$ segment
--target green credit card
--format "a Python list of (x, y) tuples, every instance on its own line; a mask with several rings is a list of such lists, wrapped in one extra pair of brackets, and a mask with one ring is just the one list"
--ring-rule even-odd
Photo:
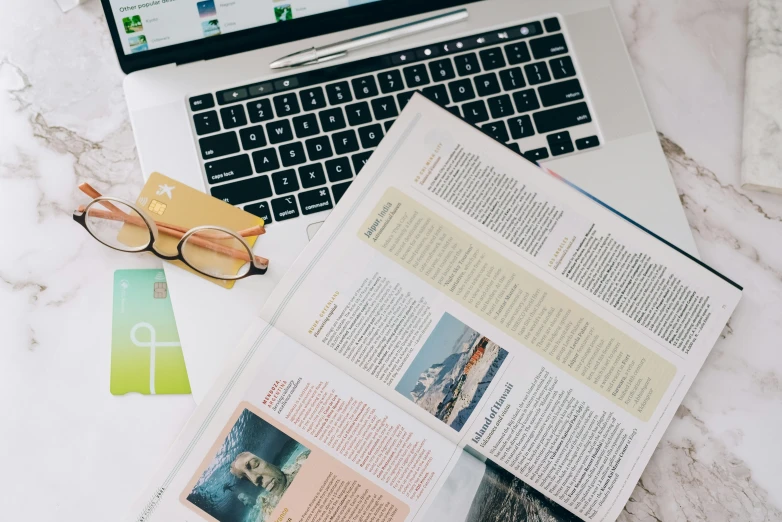
[(164, 272), (156, 269), (117, 270), (114, 275), (111, 370), (110, 390), (113, 395), (123, 395), (130, 392), (145, 394), (191, 394), (189, 382)]

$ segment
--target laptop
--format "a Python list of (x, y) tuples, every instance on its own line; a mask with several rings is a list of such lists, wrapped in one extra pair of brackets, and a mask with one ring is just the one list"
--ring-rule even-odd
[[(143, 175), (157, 171), (264, 218), (269, 225), (254, 250), (271, 261), (267, 275), (243, 280), (230, 292), (169, 265), (165, 269), (195, 400), (200, 401), (219, 372), (223, 361), (278, 281), (349, 187), (414, 91), (420, 92), (532, 161), (541, 162), (616, 209), (687, 252), (696, 255), (694, 242), (616, 21), (608, 0), (491, 0), (469, 3), (459, 0), (148, 0), (102, 0), (120, 65), (127, 74), (124, 87)], [(467, 8), (469, 20), (359, 51), (331, 62), (272, 72), (269, 63), (288, 54), (455, 10)]]

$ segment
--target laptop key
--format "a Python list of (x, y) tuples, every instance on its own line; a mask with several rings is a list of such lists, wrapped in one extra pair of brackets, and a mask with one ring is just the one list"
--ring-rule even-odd
[(429, 84), (430, 80), (426, 67), (424, 64), (417, 65), (404, 68), (403, 71), (408, 88), (417, 88)]
[(577, 79), (573, 79), (554, 83), (540, 87), (538, 91), (542, 105), (546, 107), (583, 99), (584, 95), (579, 82)]
[(267, 149), (260, 150), (252, 153), (252, 157), (256, 172), (261, 173), (269, 172), (280, 168), (280, 166), (276, 150), (272, 147)]
[(535, 85), (547, 82), (551, 80), (548, 69), (545, 62), (536, 62), (536, 63), (525, 65), (524, 68), (527, 78), (528, 83), (531, 85)]
[(347, 125), (342, 109), (338, 107), (319, 112), (319, 117), (323, 131), (326, 132), (330, 132), (345, 128)]
[(374, 76), (366, 76), (354, 79), (351, 81), (356, 98), (357, 99), (363, 99), (372, 97), (378, 95), (378, 88)]
[(307, 114), (295, 117), (292, 120), (294, 129), (298, 138), (304, 138), (316, 135), (320, 132), (316, 116), (313, 114)]
[(298, 78), (296, 76), (292, 76), (283, 79), (274, 81), (274, 89), (278, 91), (282, 91), (290, 89), (295, 89), (299, 84)]
[(271, 184), (267, 175), (263, 175), (249, 178), (210, 188), (211, 195), (232, 205), (236, 205), (262, 199), (268, 198), (272, 196)]
[(450, 102), (446, 88), (444, 84), (432, 85), (434, 86), (427, 87), (422, 90), (422, 94), (431, 100), (437, 103), (442, 106), (447, 106)]
[(533, 114), (536, 127), (540, 133), (547, 133), (593, 121), (585, 101), (573, 104), (564, 106), (537, 112)]
[(539, 38), (536, 38), (529, 41), (530, 48), (535, 59), (543, 59), (567, 53), (568, 49), (563, 33), (559, 33)]
[(322, 163), (315, 163), (313, 164), (299, 167), (298, 171), (301, 182), (301, 186), (306, 189), (326, 184), (327, 181)]
[(331, 157), (333, 154), (331, 143), (327, 135), (323, 135), (308, 140), (305, 142), (309, 159), (312, 161), (317, 161)]
[(297, 114), (301, 111), (298, 100), (295, 94), (291, 93), (274, 97), (273, 99), (275, 111), (278, 117), (282, 117)]
[(526, 89), (528, 90), (518, 91), (513, 94), (513, 98), (516, 106), (517, 112), (521, 113), (526, 112), (540, 108), (540, 106), (534, 89)]
[(209, 159), (236, 153), (240, 151), (239, 142), (235, 132), (228, 132), (201, 138), (199, 140), (199, 145), (203, 159)]
[(293, 138), (293, 134), (289, 120), (280, 120), (265, 124), (269, 142), (272, 144), (276, 144), (292, 140)]
[(407, 91), (397, 95), (397, 99), (399, 104), (399, 109), (402, 111), (410, 99), (416, 91)]
[(314, 88), (302, 90), (299, 94), (301, 99), (301, 103), (305, 111), (310, 111), (326, 107), (327, 103), (322, 88), (318, 86)]
[(516, 140), (532, 136), (535, 134), (531, 119), (529, 115), (521, 115), (508, 119), (507, 122), (511, 132), (511, 136)]
[(300, 141), (288, 144), (282, 145), (279, 148), (279, 152), (283, 166), (288, 167), (302, 164), (306, 162), (306, 158), (303, 145)]
[(478, 95), (482, 97), (497, 94), (500, 92), (500, 85), (498, 81), (496, 73), (492, 72), (484, 75), (477, 76), (473, 79), (475, 84)]
[(220, 109), (221, 117), (224, 129), (229, 129), (245, 125), (247, 124), (247, 119), (242, 105), (232, 105), (234, 106), (225, 107)]
[[(366, 163), (371, 155), (373, 151), (366, 151), (352, 156), (352, 161), (354, 170), (357, 176), (363, 168)], [(335, 198), (336, 200), (336, 193)]]
[(246, 88), (238, 88), (236, 89), (228, 90), (217, 93), (219, 103), (222, 105), (236, 102), (247, 98), (248, 94)]
[(243, 149), (246, 150), (250, 150), (265, 146), (267, 144), (264, 131), (262, 125), (257, 125), (240, 129), (239, 133)]
[(498, 122), (487, 123), (480, 128), (487, 134), (492, 137), (496, 140), (502, 143), (507, 143), (510, 139), (506, 125), (503, 121), (496, 121)]
[(545, 147), (541, 148), (530, 150), (523, 153), (523, 156), (530, 161), (535, 162), (548, 158), (549, 156), (548, 150)]
[(382, 93), (386, 94), (399, 91), (404, 89), (401, 73), (397, 70), (390, 70), (378, 74), (378, 80)]
[(205, 168), (207, 180), (210, 184), (218, 183), (251, 176), (253, 171), (248, 154), (243, 154), (236, 156), (230, 157), (209, 162), (205, 164)]
[(470, 123), (474, 124), (484, 122), (489, 120), (489, 115), (484, 100), (478, 100), (466, 104), (462, 107), (464, 114), (464, 119)]
[(273, 173), (271, 177), (275, 193), (279, 195), (285, 194), (299, 190), (299, 186), (295, 171), (292, 169)]
[(249, 86), (248, 91), (250, 96), (262, 96), (274, 91), (272, 83), (268, 82), (261, 83)]
[(414, 51), (406, 51), (404, 52), (396, 53), (391, 56), (391, 60), (394, 65), (398, 65), (413, 62), (416, 58)]
[(256, 123), (270, 120), (274, 118), (271, 102), (269, 99), (260, 99), (248, 103), (247, 108), (251, 122)]
[(393, 120), (385, 121), (384, 123), (384, 127), (386, 132), (386, 134), (396, 120), (395, 119)]
[(456, 76), (453, 65), (450, 58), (434, 61), (429, 63), (429, 67), (433, 81), (438, 82), (454, 79)]
[(569, 132), (563, 131), (546, 136), (550, 151), (553, 156), (557, 156), (573, 152), (574, 148)]
[(301, 208), (304, 215), (307, 215), (323, 211), (332, 209), (333, 205), (327, 187), (299, 193), (298, 197)]
[(521, 151), (519, 146), (518, 144), (514, 142), (509, 142), (511, 143), (507, 143), (506, 146), (518, 154), (522, 155), (521, 154)]
[(475, 93), (472, 82), (468, 79), (463, 79), (451, 82), (448, 85), (452, 100), (455, 104), (475, 98)]
[(530, 37), (541, 34), (543, 31), (542, 24), (536, 20), (535, 22), (527, 23), (520, 27), (520, 30), (522, 37)]
[(291, 195), (271, 200), (274, 218), (278, 221), (282, 221), (298, 217), (300, 215), (295, 196)]
[(332, 185), (331, 189), (334, 197), (335, 204), (338, 203), (352, 182), (348, 182)]
[(507, 69), (500, 72), (500, 80), (505, 91), (512, 91), (526, 86), (521, 68), (515, 67), (516, 68)]
[(398, 116), (397, 108), (393, 96), (388, 96), (387, 97), (377, 98), (371, 101), (372, 108), (376, 121)]
[(273, 222), (273, 220), (268, 202), (264, 202), (266, 201), (248, 205), (243, 208), (243, 210), (263, 219), (265, 225)]
[(334, 149), (337, 154), (344, 154), (358, 151), (359, 149), (358, 141), (354, 130), (351, 129), (344, 131), (332, 134), (332, 140), (334, 145)]
[(563, 57), (556, 58), (549, 61), (549, 66), (550, 64), (552, 74), (555, 79), (560, 79), (575, 76), (576, 72), (571, 59), (568, 55)]
[(506, 66), (506, 62), (502, 52), (501, 48), (497, 47), (480, 51), (481, 62), (484, 70), (489, 71), (499, 69)]
[(521, 154), (523, 156), (533, 163), (536, 163), (541, 160), (548, 158), (548, 151), (545, 146), (538, 149), (533, 149), (528, 151)]
[(591, 136), (583, 138), (576, 140), (575, 143), (578, 150), (583, 150), (599, 146), (599, 140), (597, 136)]
[(350, 161), (347, 155), (327, 161), (325, 164), (328, 177), (331, 182), (343, 181), (352, 177), (352, 173), (350, 165)]
[(528, 48), (526, 42), (520, 41), (505, 46), (504, 48), (509, 64), (514, 65), (527, 62), (532, 59)]
[(214, 107), (215, 103), (212, 94), (207, 94), (191, 97), (189, 99), (189, 104), (192, 112), (208, 109)]
[(475, 53), (468, 53), (466, 54), (454, 57), (454, 61), (458, 72), (460, 76), (465, 76), (481, 72), (480, 66), (478, 62), (478, 59)]
[(216, 111), (212, 110), (207, 112), (196, 114), (193, 117), (196, 134), (201, 135), (207, 134), (221, 130), (219, 119)]
[(558, 18), (555, 17), (546, 19), (543, 23), (545, 28), (547, 32), (555, 32), (561, 29), (560, 23)]
[(512, 115), (514, 113), (513, 104), (509, 95), (502, 95), (487, 99), (492, 118), (498, 119)]
[(462, 117), (461, 112), (459, 106), (454, 105), (454, 106), (447, 107), (447, 110), (456, 116), (461, 118)]
[(358, 129), (358, 134), (363, 148), (374, 148), (379, 144), (383, 137), (383, 131), (380, 124), (373, 124)]
[(326, 91), (329, 102), (332, 105), (338, 105), (352, 101), (353, 99), (348, 82), (343, 81), (332, 84), (326, 86)]
[(372, 116), (367, 102), (359, 102), (345, 107), (348, 120), (351, 126), (355, 126), (368, 123), (372, 121)]

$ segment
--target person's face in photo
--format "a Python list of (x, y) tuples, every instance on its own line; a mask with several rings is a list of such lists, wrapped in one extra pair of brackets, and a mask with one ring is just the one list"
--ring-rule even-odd
[(264, 488), (270, 493), (282, 492), (287, 487), (287, 480), (279, 467), (267, 462), (250, 452), (243, 452), (238, 455), (232, 464), (230, 469), (231, 473), (240, 478), (247, 479), (255, 485)]

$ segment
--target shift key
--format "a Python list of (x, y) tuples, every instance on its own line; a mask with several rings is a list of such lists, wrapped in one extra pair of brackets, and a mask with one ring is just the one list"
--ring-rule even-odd
[(590, 122), (592, 121), (587, 104), (583, 102), (573, 104), (537, 112), (533, 114), (535, 126), (540, 134), (546, 133)]
[(203, 159), (210, 159), (236, 153), (240, 151), (239, 143), (235, 132), (229, 132), (210, 136), (199, 139), (199, 145)]
[(220, 199), (230, 204), (235, 205), (268, 198), (272, 195), (272, 190), (269, 176), (265, 175), (250, 178), (221, 185), (211, 188), (210, 192), (213, 197)]

